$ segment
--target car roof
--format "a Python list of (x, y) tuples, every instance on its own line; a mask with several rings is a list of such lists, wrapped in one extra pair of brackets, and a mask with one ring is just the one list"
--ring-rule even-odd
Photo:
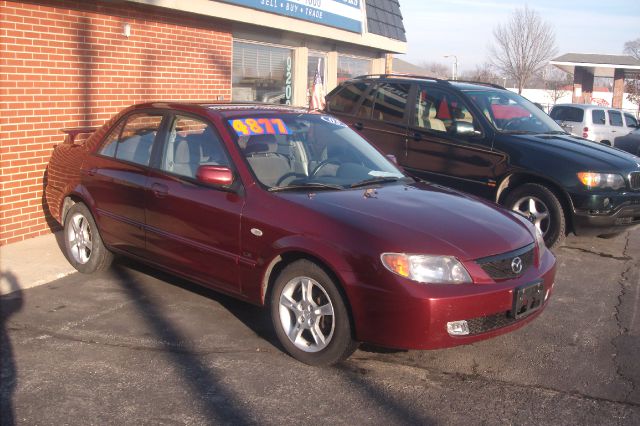
[(566, 104), (557, 104), (553, 106), (553, 108), (562, 107), (571, 107), (588, 110), (589, 109), (600, 109), (613, 110), (623, 112), (625, 111), (618, 109), (610, 107), (590, 104), (568, 103), (564, 103)]
[(132, 108), (137, 109), (146, 109), (150, 108), (157, 109), (166, 109), (190, 112), (197, 112), (201, 114), (218, 114), (227, 117), (237, 116), (250, 114), (252, 115), (257, 114), (296, 113), (296, 114), (309, 112), (308, 109), (296, 107), (266, 103), (254, 102), (241, 102), (225, 101), (207, 102), (159, 101), (143, 103), (134, 105)]

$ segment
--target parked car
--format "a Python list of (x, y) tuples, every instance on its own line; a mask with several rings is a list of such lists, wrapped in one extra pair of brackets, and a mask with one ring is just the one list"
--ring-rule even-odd
[(615, 146), (615, 139), (619, 136), (623, 136), (638, 128), (638, 121), (632, 114), (615, 109), (596, 105), (578, 104), (557, 104), (551, 110), (550, 115), (567, 133), (593, 141), (612, 146)]
[(640, 157), (640, 128), (639, 128), (626, 135), (616, 137), (615, 142), (615, 147), (619, 149), (630, 153)]
[(434, 349), (470, 343), (515, 330), (539, 315), (546, 304), (554, 284), (555, 260), (532, 224), (521, 215), (440, 186), (420, 182), (402, 173), (394, 164), (339, 120), (327, 115), (272, 105), (150, 103), (127, 108), (79, 145), (71, 139), (56, 148), (49, 163), (46, 199), (53, 217), (64, 225), (66, 256), (76, 269), (87, 274), (109, 267), (113, 252), (129, 256), (251, 303), (268, 306), (277, 335), (283, 347), (298, 360), (311, 364), (330, 364), (351, 355), (358, 340), (395, 348)]
[(612, 235), (640, 223), (640, 166), (636, 159), (618, 150), (568, 135), (554, 120), (521, 96), (494, 85), (406, 76), (383, 75), (359, 77), (343, 83), (327, 95), (327, 111), (344, 121), (384, 152), (395, 156), (399, 165), (412, 175), (482, 196), (530, 216), (550, 247), (560, 244), (569, 230), (579, 234)]

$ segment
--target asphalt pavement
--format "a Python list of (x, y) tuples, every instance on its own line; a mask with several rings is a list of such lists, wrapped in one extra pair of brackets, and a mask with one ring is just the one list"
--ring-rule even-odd
[(285, 354), (276, 341), (266, 311), (129, 261), (119, 260), (109, 271), (91, 276), (75, 273), (37, 287), (24, 289), (16, 276), (4, 276), (17, 290), (0, 298), (0, 348), (2, 365), (0, 387), (0, 424), (274, 424), (521, 424), (640, 425), (640, 229), (611, 240), (569, 237), (565, 246), (557, 250), (558, 270), (554, 296), (545, 312), (529, 325), (513, 333), (468, 346), (436, 351), (395, 351), (363, 345), (349, 360), (331, 368), (306, 367)]

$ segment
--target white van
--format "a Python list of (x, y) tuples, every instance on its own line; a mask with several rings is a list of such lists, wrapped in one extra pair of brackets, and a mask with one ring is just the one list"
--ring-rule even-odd
[(553, 107), (549, 115), (566, 131), (572, 135), (613, 146), (616, 137), (623, 136), (629, 133), (633, 130), (639, 127), (638, 121), (632, 114), (615, 109), (596, 105), (580, 104), (558, 104)]

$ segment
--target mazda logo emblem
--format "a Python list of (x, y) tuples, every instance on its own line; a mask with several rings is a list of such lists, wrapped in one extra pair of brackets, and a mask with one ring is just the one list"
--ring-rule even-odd
[(522, 271), (523, 267), (522, 259), (520, 257), (516, 257), (512, 260), (511, 265), (512, 270), (515, 274), (519, 274)]

